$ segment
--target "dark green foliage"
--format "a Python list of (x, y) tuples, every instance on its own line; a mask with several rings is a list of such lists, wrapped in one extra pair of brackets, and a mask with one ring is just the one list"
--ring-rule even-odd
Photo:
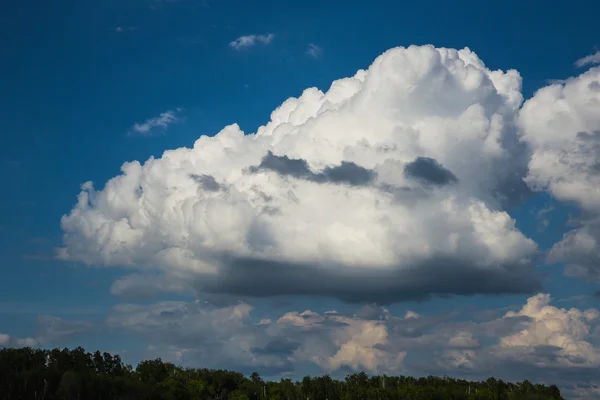
[(562, 400), (558, 387), (534, 384), (526, 380), (515, 384), (492, 378), (482, 382), (473, 382), (448, 378), (428, 377), (424, 378), (379, 376), (370, 377), (364, 373), (350, 375), (343, 381), (334, 380), (327, 375), (320, 377), (304, 377), (299, 383), (285, 378), (277, 382), (266, 382), (255, 372), (248, 378), (239, 373), (221, 370), (197, 369), (185, 369), (157, 359), (140, 362), (135, 370), (123, 364), (119, 356), (113, 356), (107, 353), (86, 353), (84, 349), (42, 350), (24, 348), (20, 349), (0, 349), (0, 400), (211, 400), (459, 400)]

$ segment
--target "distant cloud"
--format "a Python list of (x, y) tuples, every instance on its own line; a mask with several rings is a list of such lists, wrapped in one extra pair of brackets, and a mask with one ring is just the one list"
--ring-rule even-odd
[(54, 316), (43, 315), (37, 318), (38, 331), (35, 339), (41, 344), (48, 344), (60, 342), (62, 340), (89, 332), (93, 326), (90, 322), (84, 321), (70, 321)]
[(203, 8), (205, 9), (210, 8), (209, 2), (206, 0), (152, 0), (151, 3), (150, 8), (157, 9), (161, 8), (161, 6), (171, 4), (178, 4), (185, 5), (186, 7), (194, 9)]
[(159, 130), (164, 131), (171, 125), (180, 121), (180, 117), (176, 114), (182, 111), (181, 107), (174, 110), (169, 110), (160, 114), (158, 117), (154, 117), (149, 119), (142, 123), (138, 123), (134, 124), (130, 132), (130, 136), (132, 134), (151, 135), (154, 131)]
[(273, 33), (264, 34), (258, 35), (255, 34), (242, 36), (229, 43), (229, 46), (237, 50), (241, 50), (242, 49), (251, 47), (260, 42), (266, 44), (271, 43), (274, 37)]
[(94, 326), (90, 323), (85, 321), (68, 321), (58, 317), (52, 316), (39, 316), (37, 320), (38, 331), (35, 337), (28, 337), (22, 338), (0, 333), (0, 348), (15, 347), (37, 347), (51, 345), (72, 337), (90, 332)]
[(545, 229), (547, 229), (550, 223), (548, 216), (549, 213), (555, 210), (555, 207), (551, 205), (548, 206), (541, 209), (537, 212), (538, 227), (538, 231), (542, 231)]
[(547, 79), (546, 82), (547, 83), (551, 85), (556, 84), (564, 84), (568, 81), (565, 79)]
[(305, 54), (306, 54), (312, 57), (317, 58), (321, 55), (322, 51), (321, 47), (318, 46), (314, 44), (310, 44), (309, 43), (308, 48)]
[(161, 4), (176, 3), (180, 1), (181, 0), (153, 0), (152, 3), (152, 7), (157, 7), (161, 5)]
[(136, 27), (126, 26), (118, 26), (114, 28), (114, 32), (119, 33), (136, 31), (137, 29)]
[(42, 254), (23, 254), (22, 259), (27, 260), (44, 261), (53, 260), (56, 258), (52, 255)]
[(582, 58), (579, 59), (573, 64), (577, 67), (582, 67), (586, 65), (593, 64), (600, 64), (600, 51), (598, 51), (594, 54), (591, 54)]

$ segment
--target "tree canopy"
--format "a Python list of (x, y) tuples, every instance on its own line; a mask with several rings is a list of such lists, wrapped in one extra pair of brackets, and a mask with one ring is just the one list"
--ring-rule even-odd
[(369, 376), (363, 372), (347, 376), (343, 381), (333, 379), (329, 376), (311, 377), (307, 376), (298, 382), (287, 379), (273, 382), (264, 380), (256, 372), (247, 377), (238, 372), (200, 368), (183, 368), (159, 359), (142, 361), (134, 368), (123, 363), (119, 355), (98, 352), (90, 353), (79, 347), (75, 349), (56, 349), (50, 350), (26, 348), (14, 349), (0, 349), (0, 400), (113, 400), (302, 400), (495, 400), (563, 400), (558, 387), (535, 384), (528, 381), (513, 383), (491, 378), (481, 382), (474, 382), (446, 377)]

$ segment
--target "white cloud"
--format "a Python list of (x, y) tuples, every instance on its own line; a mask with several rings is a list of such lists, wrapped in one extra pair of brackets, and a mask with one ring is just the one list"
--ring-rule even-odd
[(600, 365), (600, 349), (594, 346), (586, 339), (592, 336), (590, 323), (597, 323), (600, 317), (600, 313), (595, 309), (590, 309), (583, 311), (573, 308), (569, 310), (556, 308), (550, 305), (550, 296), (546, 294), (539, 294), (530, 298), (519, 312), (508, 312), (505, 317), (524, 316), (531, 318), (531, 323), (524, 329), (516, 333), (501, 338), (500, 347), (506, 349), (518, 347), (522, 348), (521, 353), (529, 353), (539, 346), (551, 346), (555, 348), (555, 356), (550, 364), (537, 364), (544, 366), (562, 365), (567, 366), (582, 366), (595, 367)]
[[(290, 98), (272, 113), (270, 122), (253, 134), (245, 135), (236, 124), (228, 126), (213, 137), (201, 136), (192, 147), (166, 151), (161, 158), (123, 164), (122, 174), (110, 180), (101, 191), (89, 182), (83, 185), (77, 205), (62, 220), (64, 246), (58, 253), (62, 259), (161, 271), (169, 279), (179, 279), (201, 291), (248, 295), (313, 294), (333, 296), (350, 301), (391, 301), (420, 298), (436, 293), (468, 294), (473, 293), (530, 292), (539, 286), (531, 263), (538, 246), (519, 231), (503, 207), (527, 190), (520, 178), (525, 171), (527, 161), (514, 126), (521, 100), (521, 79), (517, 71), (490, 71), (472, 51), (413, 46), (393, 49), (378, 57), (367, 71), (359, 70), (354, 77), (334, 81), (327, 94), (314, 88), (305, 90), (300, 98)], [(143, 132), (159, 122), (140, 125)]]
[(271, 43), (274, 38), (274, 34), (270, 33), (266, 34), (257, 34), (245, 35), (240, 37), (229, 43), (229, 46), (237, 50), (241, 50), (242, 49), (251, 47), (260, 42), (261, 43), (267, 44)]
[(576, 67), (582, 67), (587, 65), (600, 64), (600, 51), (597, 52), (581, 58), (576, 61), (575, 64)]
[(158, 130), (160, 131), (164, 131), (171, 125), (180, 121), (180, 118), (177, 114), (183, 110), (180, 108), (175, 108), (177, 109), (167, 111), (162, 113), (157, 117), (150, 118), (142, 123), (135, 123), (131, 129), (130, 134), (134, 134), (149, 135), (153, 133)]
[(322, 51), (321, 47), (318, 46), (314, 44), (309, 44), (308, 47), (307, 51), (306, 49), (306, 54), (312, 57), (317, 58), (321, 55)]
[(600, 189), (600, 102), (600, 67), (596, 67), (568, 80), (563, 84), (554, 84), (541, 89), (523, 105), (519, 121), (523, 134), (523, 139), (532, 150), (528, 174), (526, 178), (527, 183), (538, 190), (546, 190), (558, 200), (576, 204), (583, 213), (579, 227), (565, 234), (562, 241), (554, 245), (549, 255), (550, 262), (567, 262), (567, 273), (600, 281)]

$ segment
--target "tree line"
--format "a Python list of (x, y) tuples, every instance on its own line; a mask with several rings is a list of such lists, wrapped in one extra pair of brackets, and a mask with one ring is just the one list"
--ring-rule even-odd
[(7, 400), (167, 400), (459, 400), (558, 400), (563, 399), (557, 387), (534, 384), (528, 381), (513, 383), (491, 378), (481, 382), (474, 382), (446, 377), (369, 376), (363, 372), (349, 375), (343, 380), (336, 380), (327, 375), (316, 377), (305, 376), (300, 382), (285, 378), (278, 381), (264, 381), (257, 372), (247, 377), (238, 372), (200, 368), (183, 368), (159, 359), (142, 361), (135, 368), (122, 362), (120, 356), (98, 351), (90, 353), (79, 347), (75, 349), (52, 349), (12, 348), (0, 349), (0, 400)]

